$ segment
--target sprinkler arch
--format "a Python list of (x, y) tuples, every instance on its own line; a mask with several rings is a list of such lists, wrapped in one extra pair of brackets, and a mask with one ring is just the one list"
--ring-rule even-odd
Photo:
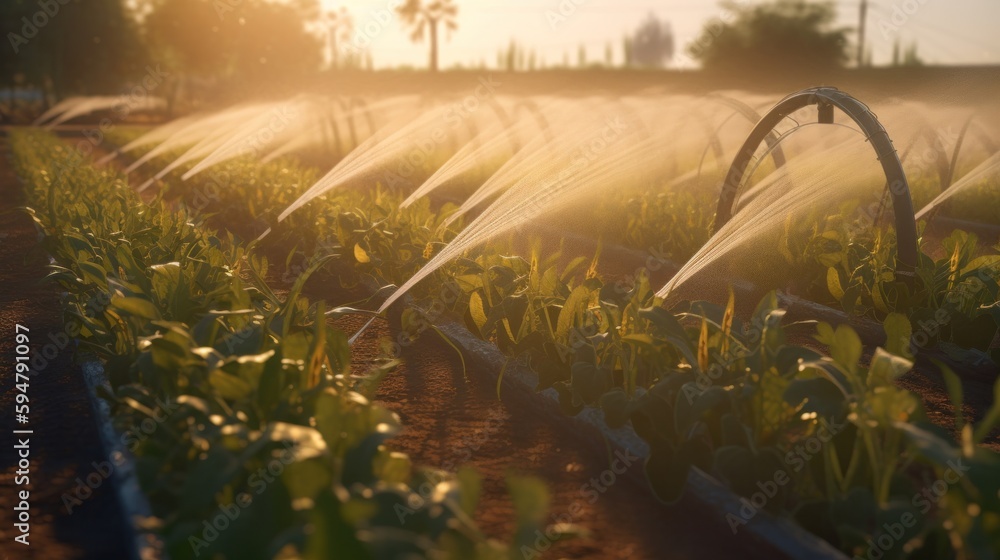
[(514, 114), (516, 119), (522, 112), (529, 112), (536, 120), (540, 129), (548, 142), (554, 141), (554, 134), (548, 120), (540, 109), (537, 103), (530, 99), (523, 99), (516, 103), (513, 109)]
[[(720, 93), (710, 93), (707, 97), (731, 109), (737, 114), (754, 124), (760, 121), (761, 117), (758, 111), (749, 105), (743, 102)], [(771, 158), (776, 168), (780, 168), (785, 164), (786, 158), (780, 145), (778, 137), (773, 131), (769, 131), (764, 140), (771, 152)], [(716, 128), (716, 134), (725, 125), (725, 121)]]
[(789, 95), (777, 103), (755, 126), (736, 155), (726, 176), (719, 198), (713, 232), (717, 232), (732, 218), (735, 202), (749, 164), (760, 144), (781, 121), (795, 111), (811, 105), (816, 105), (818, 109), (818, 122), (831, 125), (834, 121), (834, 108), (838, 108), (852, 119), (859, 127), (873, 147), (887, 181), (887, 186), (894, 211), (897, 248), (896, 278), (910, 286), (915, 278), (915, 270), (918, 259), (917, 234), (913, 208), (907, 179), (888, 133), (871, 110), (861, 102), (848, 94), (831, 87), (819, 87), (806, 89)]

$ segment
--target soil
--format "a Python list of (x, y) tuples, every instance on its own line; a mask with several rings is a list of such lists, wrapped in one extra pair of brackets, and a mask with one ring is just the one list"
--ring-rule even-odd
[[(401, 365), (381, 382), (375, 401), (398, 414), (404, 429), (388, 445), (408, 455), (416, 466), (453, 471), (462, 466), (473, 467), (482, 478), (482, 492), (474, 520), (487, 536), (509, 543), (515, 529), (514, 508), (505, 485), (508, 474), (529, 475), (544, 480), (551, 497), (549, 524), (568, 522), (581, 526), (586, 536), (552, 543), (540, 539), (538, 550), (547, 558), (600, 559), (674, 559), (714, 557), (775, 558), (746, 548), (745, 541), (733, 537), (723, 517), (708, 518), (689, 496), (671, 507), (656, 501), (647, 485), (641, 481), (642, 460), (634, 460), (624, 474), (615, 474), (610, 485), (612, 461), (605, 448), (583, 434), (574, 434), (514, 391), (504, 391), (499, 399), (492, 372), (478, 370), (469, 362), (465, 371), (456, 350), (429, 329), (411, 344), (402, 346)], [(399, 339), (401, 321), (398, 314), (390, 312), (389, 319), (377, 318), (352, 346), (352, 373), (364, 374), (384, 355), (383, 342)], [(329, 307), (368, 296), (350, 270), (333, 264), (324, 275), (311, 278), (302, 293), (311, 300), (325, 299)], [(350, 336), (360, 330), (369, 317), (353, 315), (339, 318), (333, 324)], [(288, 289), (276, 277), (268, 280), (278, 295)], [(341, 288), (341, 277), (354, 287)]]
[[(464, 465), (473, 467), (483, 478), (482, 496), (475, 519), (485, 534), (508, 542), (514, 531), (514, 511), (504, 483), (508, 474), (532, 475), (544, 481), (551, 495), (549, 524), (568, 520), (583, 527), (589, 536), (554, 543), (545, 558), (642, 559), (665, 558), (752, 557), (730, 533), (723, 520), (692, 513), (687, 502), (668, 508), (653, 499), (648, 487), (625, 475), (612, 475), (607, 451), (564, 431), (541, 411), (511, 395), (500, 399), (488, 372), (467, 371), (465, 376), (457, 352), (431, 331), (425, 331), (413, 345), (403, 347), (403, 365), (385, 379), (378, 391), (377, 401), (399, 414), (405, 430), (391, 442), (392, 447), (408, 454), (417, 465), (451, 469)], [(357, 373), (365, 371), (367, 362), (378, 356), (381, 338), (396, 338), (395, 321), (377, 320), (354, 345), (353, 358)], [(345, 316), (337, 324), (348, 333), (356, 332), (364, 320)], [(642, 462), (636, 459), (627, 468), (641, 474)], [(602, 493), (601, 474), (606, 482), (613, 480)]]
[[(112, 484), (105, 481), (69, 513), (63, 502), (64, 493), (73, 494), (81, 481), (96, 472), (93, 462), (99, 464), (109, 459), (103, 453), (95, 420), (81, 372), (73, 361), (73, 351), (67, 346), (29, 381), (29, 423), (18, 424), (15, 415), (15, 324), (29, 328), (31, 352), (38, 353), (54, 337), (64, 332), (59, 298), (53, 287), (42, 282), (47, 262), (38, 242), (34, 225), (26, 213), (10, 211), (23, 203), (19, 183), (11, 167), (5, 138), (0, 143), (0, 311), (0, 360), (3, 370), (0, 380), (0, 416), (3, 426), (0, 447), (0, 553), (4, 559), (116, 559), (128, 557), (128, 533)], [(21, 533), (14, 526), (18, 493), (26, 488), (30, 493), (30, 546), (24, 546), (13, 539)], [(15, 485), (18, 458), (13, 447), (22, 436), (30, 439), (30, 485)], [(12, 434), (12, 430), (27, 428), (35, 433), (26, 436)]]

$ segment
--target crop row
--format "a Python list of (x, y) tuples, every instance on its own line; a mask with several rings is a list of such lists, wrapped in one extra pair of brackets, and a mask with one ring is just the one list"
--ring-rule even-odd
[[(783, 265), (787, 271), (784, 286), (809, 299), (843, 309), (847, 313), (880, 320), (893, 311), (905, 312), (915, 324), (940, 324), (925, 336), (924, 346), (942, 342), (982, 353), (989, 350), (1000, 329), (1000, 308), (992, 304), (998, 300), (1000, 273), (1000, 246), (985, 247), (974, 234), (956, 231), (944, 239), (924, 238), (916, 272), (919, 280), (912, 288), (895, 281), (896, 247), (892, 230), (881, 227), (883, 209), (869, 209), (871, 216), (857, 211), (862, 201), (848, 200), (834, 214), (815, 212), (788, 220), (775, 240), (780, 259), (746, 263), (751, 277), (774, 277), (771, 271), (754, 268)], [(367, 266), (383, 283), (402, 283), (435, 252), (428, 244), (444, 243), (462, 227), (461, 219), (444, 230), (441, 223), (456, 207), (450, 203), (430, 204), (425, 200), (401, 210), (398, 204), (406, 194), (377, 183), (372, 191), (340, 190), (325, 195), (319, 203), (306, 206), (276, 227), (305, 236), (304, 244), (345, 242), (343, 226), (367, 233), (356, 242), (361, 250), (379, 246), (373, 252), (386, 267), (412, 262), (395, 270), (379, 270), (378, 264)], [(709, 190), (672, 188), (661, 192), (657, 189), (613, 189), (598, 202), (573, 210), (581, 215), (564, 225), (561, 232), (602, 239), (606, 245), (618, 245), (679, 264), (689, 259), (709, 238), (715, 200)], [(165, 184), (166, 193), (181, 196), (189, 206), (220, 213), (220, 222), (237, 230), (242, 223), (255, 226), (246, 234), (253, 237), (274, 224), (274, 217), (315, 181), (316, 171), (289, 158), (262, 165), (246, 157), (207, 170), (207, 178), (184, 182), (179, 180), (180, 168)], [(915, 196), (926, 203), (940, 186), (925, 169), (913, 179)], [(378, 223), (393, 234), (423, 233), (394, 249), (378, 229), (365, 226)], [(986, 182), (971, 195), (949, 201), (951, 206), (991, 190)], [(122, 130), (114, 140), (122, 143), (141, 134), (138, 130)], [(180, 154), (169, 154), (156, 164), (166, 165)], [(337, 229), (337, 240), (316, 238)], [(381, 259), (387, 252), (395, 257)]]
[[(933, 555), (956, 546), (961, 556), (994, 549), (1000, 484), (996, 454), (977, 446), (1000, 420), (1000, 407), (995, 406), (977, 427), (956, 413), (957, 446), (948, 431), (929, 423), (918, 398), (893, 383), (912, 367), (910, 320), (892, 310), (897, 299), (870, 290), (871, 306), (882, 315), (888, 342), (862, 366), (862, 343), (849, 327), (785, 323), (774, 294), (767, 295), (746, 323), (735, 319), (733, 298), (724, 306), (695, 301), (675, 314), (662, 309), (646, 274), (606, 284), (597, 272), (599, 257), (564, 258), (535, 251), (528, 259), (505, 256), (501, 242), (474, 258), (460, 259), (435, 275), (436, 284), (462, 296), (442, 303), (431, 288), (417, 292), (415, 310), (404, 314), (404, 327), (417, 331), (438, 308), (465, 320), (470, 329), (517, 360), (526, 361), (539, 375), (541, 389), (554, 386), (567, 413), (573, 414), (584, 406), (598, 406), (612, 425), (630, 424), (651, 446), (646, 472), (655, 493), (668, 502), (679, 497), (689, 468), (698, 467), (723, 479), (737, 492), (751, 499), (768, 488), (764, 508), (788, 515), (845, 551), (863, 555), (889, 538), (895, 542), (890, 557), (922, 551)], [(374, 195), (339, 193), (331, 200), (315, 202), (308, 220), (283, 226), (269, 239), (287, 242), (302, 236), (303, 228), (332, 236), (317, 243), (334, 248), (339, 257), (382, 283), (400, 282), (422, 266), (447, 237), (437, 226), (442, 216), (425, 205), (397, 211), (398, 195), (375, 188)], [(994, 318), (984, 302), (997, 301), (995, 259), (977, 257), (974, 238), (957, 232), (944, 243), (951, 256), (942, 262), (927, 258), (920, 264), (926, 305), (954, 303), (949, 312), (976, 321)], [(854, 275), (868, 265), (876, 276), (858, 283), (868, 286), (892, 285), (883, 273), (891, 260), (891, 239), (868, 237), (869, 253), (858, 238), (831, 239), (830, 229), (817, 236), (839, 244), (793, 254), (814, 254), (828, 286), (855, 286), (829, 274), (842, 267)], [(247, 162), (228, 167), (233, 192), (254, 181), (255, 165)], [(282, 210), (266, 203), (253, 209), (230, 205), (245, 221)], [(788, 341), (809, 333), (827, 349), (826, 355)], [(945, 370), (957, 411), (962, 411), (958, 377)], [(939, 480), (950, 482), (930, 500), (922, 490), (940, 488)], [(750, 519), (731, 519), (735, 530)], [(894, 527), (905, 525), (906, 532), (896, 535)]]
[[(301, 558), (400, 558), (415, 555), (454, 558), (505, 558), (507, 546), (485, 538), (472, 521), (480, 485), (474, 470), (451, 473), (413, 467), (406, 455), (390, 450), (384, 443), (401, 429), (397, 415), (370, 401), (379, 382), (398, 363), (386, 358), (365, 371), (353, 371), (345, 333), (326, 325), (324, 302), (309, 302), (300, 291), (317, 264), (299, 276), (287, 294), (280, 298), (266, 283), (268, 260), (248, 253), (230, 234), (208, 230), (187, 210), (156, 200), (144, 205), (120, 175), (73, 162), (71, 150), (53, 135), (18, 130), (10, 138), (15, 167), (26, 188), (30, 214), (44, 235), (43, 245), (54, 260), (48, 279), (64, 290), (65, 320), (79, 332), (79, 355), (100, 358), (110, 381), (103, 395), (112, 405), (114, 422), (122, 430), (152, 422), (155, 427), (131, 447), (141, 485), (156, 517), (147, 528), (161, 536), (171, 557)], [(507, 482), (519, 513), (519, 535), (531, 535), (544, 514), (546, 489), (533, 479), (512, 478)]]

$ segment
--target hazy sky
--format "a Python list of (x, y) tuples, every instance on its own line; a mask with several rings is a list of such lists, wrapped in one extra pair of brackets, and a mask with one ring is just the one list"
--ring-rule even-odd
[[(622, 59), (622, 37), (635, 29), (646, 15), (651, 13), (672, 23), (680, 54), (710, 18), (727, 16), (714, 0), (454, 0), (459, 7), (458, 30), (441, 47), (441, 66), (446, 68), (458, 63), (495, 65), (498, 50), (516, 39), (520, 44), (537, 50), (539, 57), (551, 64), (561, 63), (565, 55), (575, 64), (579, 45), (586, 44), (590, 61), (603, 60), (606, 44), (611, 41), (616, 63)], [(1000, 63), (1000, 0), (869, 0), (867, 36), (875, 64), (886, 64), (891, 58), (892, 46), (897, 36), (906, 44), (917, 40), (921, 59), (930, 64), (969, 64)], [(427, 44), (412, 44), (397, 19), (381, 23), (401, 0), (322, 0), (329, 6), (347, 6), (353, 15), (357, 32), (363, 35), (361, 41), (369, 40), (376, 67), (402, 65), (425, 66), (427, 62)], [(836, 1), (841, 24), (853, 27), (857, 25), (860, 0)], [(672, 65), (689, 67), (694, 64), (681, 55)], [(566, 20), (551, 24), (552, 14), (558, 14)], [(742, 0), (753, 4), (758, 0)]]

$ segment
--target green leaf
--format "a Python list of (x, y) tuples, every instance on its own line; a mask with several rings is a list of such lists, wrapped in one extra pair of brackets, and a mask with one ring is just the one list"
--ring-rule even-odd
[(250, 394), (251, 390), (250, 386), (245, 380), (238, 376), (230, 374), (220, 369), (215, 369), (210, 373), (208, 377), (210, 385), (216, 390), (221, 397), (233, 401), (237, 401), (241, 400)]
[(980, 422), (976, 426), (974, 433), (973, 440), (978, 444), (985, 440), (989, 434), (1000, 422), (1000, 380), (997, 380), (994, 385), (993, 398), (993, 403), (991, 407)]
[(574, 398), (574, 404), (592, 404), (597, 402), (605, 392), (611, 388), (611, 373), (604, 368), (587, 362), (575, 362), (571, 370), (571, 382)]
[(940, 429), (932, 425), (919, 425), (897, 420), (894, 424), (914, 445), (923, 457), (940, 466), (948, 465), (950, 461), (958, 460), (960, 456), (958, 450), (950, 441), (950, 436), (942, 433), (935, 433)]
[(649, 483), (658, 499), (668, 504), (676, 503), (681, 497), (685, 488), (689, 471), (691, 465), (682, 454), (675, 453), (673, 448), (664, 440), (651, 442), (649, 455), (644, 465), (644, 472)]
[(599, 404), (604, 414), (605, 420), (609, 427), (616, 428), (623, 426), (627, 422), (629, 413), (629, 397), (622, 388), (616, 387), (611, 390), (600, 397)]
[(136, 297), (124, 297), (115, 295), (112, 299), (111, 306), (117, 309), (134, 316), (151, 320), (157, 320), (161, 319), (160, 313), (154, 304), (147, 300)]
[(869, 370), (867, 382), (869, 388), (882, 387), (886, 387), (892, 385), (894, 381), (913, 368), (913, 362), (905, 358), (891, 354), (881, 348), (877, 348), (872, 360)]
[(544, 482), (540, 479), (534, 477), (508, 476), (506, 482), (513, 503), (516, 523), (520, 527), (541, 525), (546, 520), (551, 501), (550, 495)]
[(960, 378), (945, 364), (937, 360), (931, 360), (938, 366), (943, 378), (954, 410), (956, 431), (961, 432), (965, 423), (963, 409), (963, 397), (962, 384)]
[(288, 490), (289, 496), (293, 501), (300, 498), (307, 498), (312, 500), (325, 488), (329, 487), (332, 482), (331, 477), (331, 471), (319, 457), (313, 459), (294, 462), (286, 466), (282, 474), (282, 481)]
[(856, 332), (847, 325), (838, 325), (834, 332), (833, 339), (829, 344), (830, 356), (841, 366), (850, 371), (856, 371), (863, 349), (862, 343)]
[(369, 263), (371, 259), (365, 249), (361, 247), (361, 245), (356, 243), (354, 246), (354, 257), (358, 263)]
[(814, 412), (821, 418), (840, 418), (845, 408), (845, 396), (837, 386), (828, 379), (821, 377), (808, 379), (796, 379), (790, 382), (783, 395), (784, 400), (790, 405), (797, 408), (800, 412)]
[(908, 358), (912, 357), (910, 350), (910, 342), (912, 334), (912, 328), (909, 319), (904, 315), (900, 313), (889, 313), (883, 322), (883, 326), (886, 334), (886, 343), (885, 347), (890, 353)]
[(84, 279), (103, 288), (107, 286), (108, 282), (106, 273), (103, 267), (91, 262), (83, 261), (79, 261), (77, 264), (83, 275)]
[(303, 556), (304, 560), (322, 560), (339, 557), (363, 560), (369, 560), (373, 557), (363, 543), (359, 541), (355, 529), (344, 518), (344, 505), (337, 498), (332, 489), (327, 489), (321, 493), (316, 500), (315, 506), (309, 513), (314, 529), (309, 536)]
[(827, 268), (827, 286), (830, 293), (838, 302), (844, 297), (844, 291), (841, 285), (839, 274), (839, 271), (833, 267)]
[(478, 329), (482, 332), (483, 326), (487, 323), (487, 318), (482, 299), (482, 298), (477, 290), (471, 294), (469, 304), (469, 310), (473, 320)]
[(461, 488), (461, 499), (460, 508), (469, 516), (473, 516), (480, 499), (482, 483), (482, 477), (475, 469), (468, 467), (460, 467), (455, 474)]
[(591, 297), (591, 290), (582, 285), (572, 290), (569, 296), (565, 301), (558, 315), (556, 333), (557, 337), (564, 337), (568, 336), (569, 332), (586, 311)]

